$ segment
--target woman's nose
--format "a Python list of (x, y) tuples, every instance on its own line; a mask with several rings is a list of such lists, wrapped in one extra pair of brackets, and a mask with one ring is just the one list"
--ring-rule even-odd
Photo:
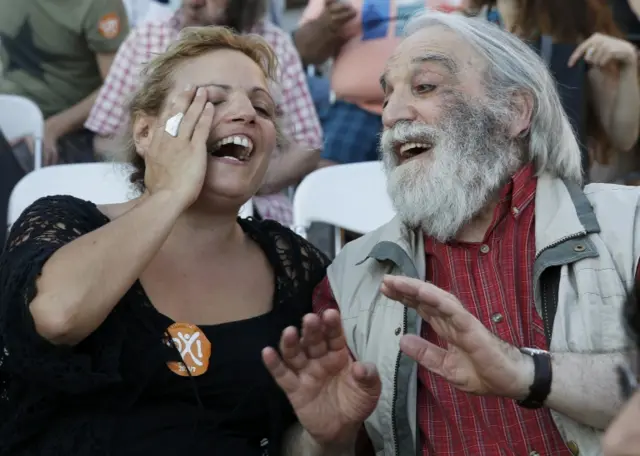
[(228, 117), (231, 121), (235, 122), (254, 123), (256, 118), (257, 113), (253, 105), (249, 99), (243, 96), (239, 96), (230, 104), (230, 112)]

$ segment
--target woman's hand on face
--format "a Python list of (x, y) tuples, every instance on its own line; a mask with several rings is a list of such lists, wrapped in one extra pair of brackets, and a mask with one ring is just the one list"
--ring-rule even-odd
[[(177, 196), (185, 208), (189, 207), (197, 198), (201, 191), (206, 173), (207, 165), (207, 142), (212, 124), (214, 109), (212, 103), (208, 102), (205, 89), (189, 87), (174, 98), (167, 106), (157, 122), (150, 147), (145, 156), (145, 186), (151, 194), (166, 190)], [(175, 137), (165, 131), (167, 121), (179, 113), (184, 114)]]
[(623, 67), (628, 67), (631, 65), (637, 65), (638, 60), (636, 47), (628, 41), (599, 33), (595, 33), (590, 37), (579, 45), (569, 59), (568, 66), (572, 67), (580, 58), (584, 58), (587, 63), (599, 67), (605, 66), (611, 62), (616, 62)]

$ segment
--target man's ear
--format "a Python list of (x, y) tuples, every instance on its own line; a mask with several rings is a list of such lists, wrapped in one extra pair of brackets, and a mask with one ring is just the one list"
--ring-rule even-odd
[(523, 137), (528, 134), (531, 124), (534, 105), (533, 97), (529, 92), (523, 91), (519, 91), (512, 94), (511, 105), (513, 116), (510, 127), (510, 133), (512, 137)]
[(155, 117), (146, 115), (138, 115), (134, 121), (133, 126), (133, 139), (136, 151), (140, 156), (144, 157), (151, 144), (155, 130), (155, 124), (156, 120)]

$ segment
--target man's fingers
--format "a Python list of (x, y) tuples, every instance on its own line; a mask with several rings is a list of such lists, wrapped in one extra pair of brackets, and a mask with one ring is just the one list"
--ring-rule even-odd
[(299, 380), (295, 373), (287, 367), (274, 348), (268, 347), (262, 350), (262, 354), (263, 362), (270, 373), (278, 385), (282, 388), (285, 393), (290, 394), (296, 391), (299, 385)]
[(280, 353), (281, 351), (283, 361), (293, 370), (298, 371), (306, 367), (308, 363), (308, 359), (301, 345), (301, 344), (297, 329), (294, 327), (288, 327), (283, 331), (280, 343)]
[(340, 314), (336, 309), (329, 309), (323, 313), (322, 318), (324, 324), (325, 334), (325, 339), (328, 346), (328, 350), (337, 351), (344, 349), (347, 345), (342, 326)]
[(309, 358), (313, 359), (323, 357), (328, 351), (328, 345), (325, 339), (323, 320), (317, 314), (308, 314), (303, 317), (302, 328), (302, 344)]
[(388, 275), (384, 277), (381, 290), (385, 295), (391, 299), (398, 298), (409, 306), (432, 316), (447, 317), (452, 317), (460, 312), (466, 312), (466, 310), (454, 296), (431, 283), (407, 277)]
[(442, 375), (444, 362), (447, 351), (444, 349), (435, 345), (416, 335), (404, 335), (400, 341), (400, 349), (406, 354), (422, 366), (437, 374)]
[(427, 283), (416, 279), (399, 276), (386, 275), (383, 279), (381, 291), (388, 297), (392, 299), (397, 298), (395, 297), (410, 299), (415, 301), (418, 298), (421, 288)]
[(394, 276), (388, 275), (383, 278), (383, 282), (381, 288), (381, 292), (391, 299), (401, 301), (413, 308), (417, 308), (423, 305), (429, 306), (437, 308), (441, 300), (450, 296), (447, 292), (427, 282), (421, 281), (416, 279), (399, 276)]

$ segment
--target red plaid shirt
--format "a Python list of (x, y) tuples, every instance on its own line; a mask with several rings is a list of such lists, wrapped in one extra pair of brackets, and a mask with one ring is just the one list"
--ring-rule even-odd
[[(533, 267), (535, 252), (534, 225), (534, 201), (537, 180), (532, 166), (527, 166), (515, 174), (502, 191), (500, 201), (495, 209), (492, 223), (482, 243), (439, 243), (431, 238), (425, 237), (427, 280), (455, 295), (470, 312), (499, 337), (514, 346), (547, 349), (542, 321), (533, 304)], [(520, 407), (512, 400), (495, 397), (479, 397), (460, 392), (440, 377), (421, 367), (418, 371), (418, 386), (417, 411), (423, 455), (479, 456), (526, 455), (537, 453), (542, 456), (571, 456), (547, 409), (529, 410)], [(315, 290), (313, 303), (315, 312), (322, 312), (329, 308), (338, 309), (327, 278)], [(422, 327), (422, 337), (440, 346), (447, 346), (425, 323)]]
[[(108, 75), (101, 89), (85, 124), (86, 128), (102, 136), (109, 136), (121, 132), (128, 122), (127, 100), (141, 83), (140, 76), (142, 67), (155, 55), (163, 53), (170, 44), (175, 41), (182, 27), (179, 13), (167, 20), (143, 23), (133, 30), (124, 43), (120, 46)], [(308, 88), (304, 71), (298, 54), (288, 34), (268, 21), (260, 21), (250, 32), (262, 36), (272, 47), (279, 60), (279, 88), (276, 98), (280, 110), (284, 116), (284, 127), (287, 137), (297, 144), (310, 149), (320, 149), (322, 145), (322, 130)], [(255, 196), (253, 200), (260, 214), (265, 218), (275, 219), (287, 227), (292, 223), (290, 199), (282, 193), (271, 195)]]

